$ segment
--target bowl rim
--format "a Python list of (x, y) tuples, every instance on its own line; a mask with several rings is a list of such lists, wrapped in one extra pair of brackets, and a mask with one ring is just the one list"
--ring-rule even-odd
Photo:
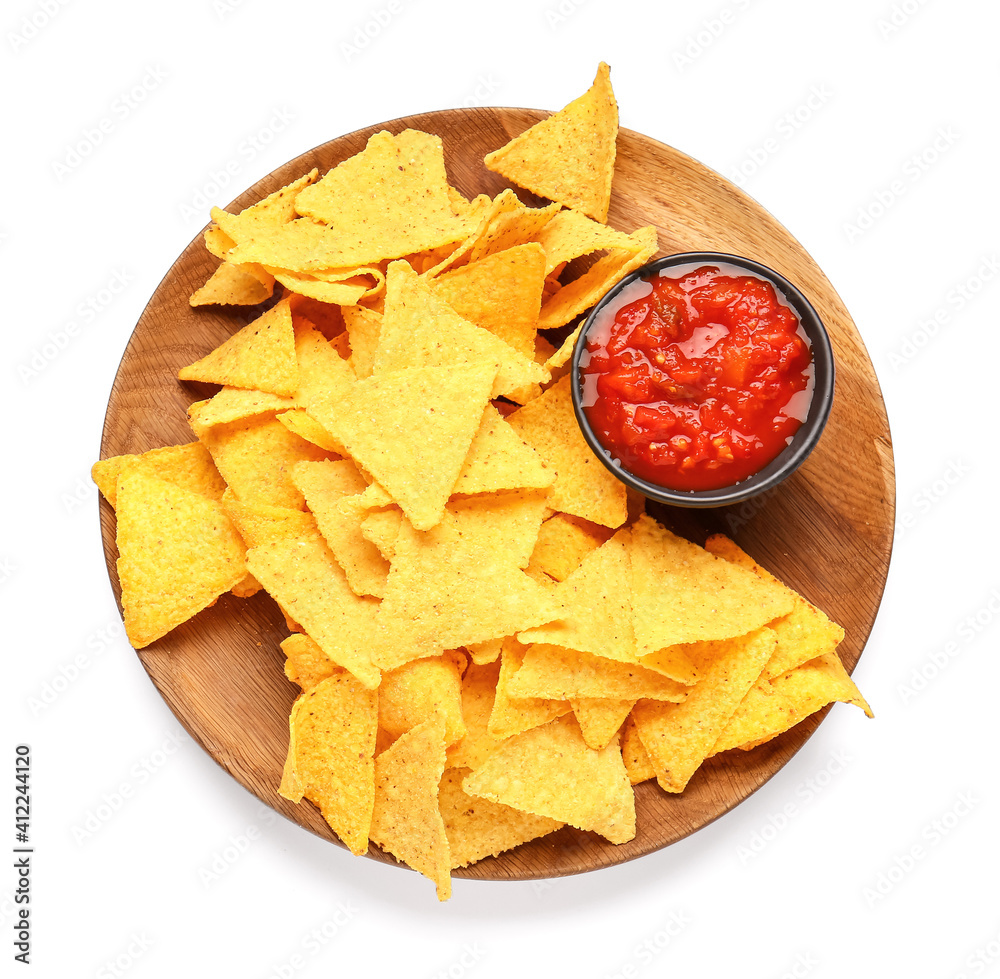
[[(818, 313), (800, 288), (782, 274), (758, 261), (735, 253), (702, 250), (673, 253), (653, 260), (622, 278), (591, 309), (582, 324), (571, 355), (570, 383), (574, 413), (586, 442), (604, 466), (621, 481), (644, 496), (657, 502), (690, 508), (716, 507), (740, 503), (774, 489), (800, 467), (818, 444), (831, 410), (835, 387), (836, 365), (829, 334)], [(702, 490), (677, 490), (648, 481), (626, 470), (601, 443), (594, 432), (583, 408), (580, 361), (589, 331), (629, 285), (678, 265), (729, 264), (772, 283), (786, 303), (796, 312), (813, 351), (814, 385), (807, 416), (787, 447), (757, 472), (736, 483), (721, 488)]]

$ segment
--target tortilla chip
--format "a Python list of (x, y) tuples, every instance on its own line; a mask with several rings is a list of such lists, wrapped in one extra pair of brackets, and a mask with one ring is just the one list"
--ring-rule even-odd
[(294, 396), (298, 386), (298, 370), (295, 352), (295, 340), (289, 303), (285, 300), (266, 311), (204, 357), (177, 372), (179, 379), (254, 389), (288, 397)]
[(656, 773), (639, 736), (634, 720), (631, 716), (623, 723), (621, 740), (623, 761), (630, 781), (633, 785), (655, 778)]
[(486, 407), (478, 430), (472, 442), (453, 490), (454, 494), (479, 494), (519, 488), (547, 488), (554, 482), (556, 474), (543, 463), (536, 450), (524, 443), (492, 404)]
[(488, 731), (494, 738), (506, 739), (569, 713), (572, 708), (567, 698), (520, 697), (513, 694), (511, 688), (512, 682), (519, 672), (528, 648), (512, 637), (508, 637), (503, 642), (501, 649), (501, 664), (496, 686), (494, 701), (488, 724)]
[(223, 505), (247, 546), (254, 547), (266, 542), (288, 538), (297, 538), (319, 533), (315, 518), (311, 513), (295, 508), (246, 503), (238, 499), (232, 491), (227, 489), (222, 498)]
[(503, 147), (488, 154), (483, 161), (487, 167), (514, 183), (548, 199), (579, 210), (602, 222), (607, 219), (615, 161), (618, 126), (618, 109), (611, 85), (609, 66), (602, 61), (590, 89), (559, 111), (535, 124)]
[(314, 639), (332, 661), (348, 670), (368, 688), (378, 687), (381, 673), (372, 663), (369, 644), (378, 606), (377, 600), (355, 594), (348, 584), (345, 574), (321, 537), (270, 541), (247, 551), (247, 567), (284, 611), (302, 626), (302, 630)]
[(260, 266), (252, 264), (237, 265), (223, 260), (205, 283), (190, 296), (189, 303), (192, 307), (214, 305), (253, 306), (264, 302), (272, 296), (274, 287), (274, 277)]
[(658, 783), (666, 792), (682, 792), (705, 758), (711, 754), (716, 743), (746, 694), (756, 682), (767, 660), (774, 651), (776, 639), (772, 630), (764, 627), (748, 635), (720, 641), (700, 644), (698, 666), (703, 675), (682, 703), (659, 703), (647, 700), (637, 703), (632, 713), (639, 735), (655, 770)]
[(483, 798), (468, 795), (462, 787), (462, 781), (471, 771), (466, 768), (452, 768), (445, 771), (440, 784), (439, 805), (448, 838), (453, 868), (465, 867), (489, 856), (495, 856), (512, 848), (560, 829), (564, 824), (560, 821), (527, 813)]
[[(576, 570), (551, 590), (551, 595), (558, 604), (559, 610), (554, 621), (519, 633), (520, 640), (525, 643), (542, 643), (590, 653), (626, 664), (637, 664), (633, 624), (629, 548), (630, 528), (624, 527), (602, 545), (585, 556)], [(578, 689), (574, 695), (594, 696), (600, 693), (586, 693)], [(628, 694), (608, 694), (612, 696), (628, 696)]]
[(310, 511), (314, 514), (319, 529), (334, 556), (345, 572), (350, 587), (356, 594), (380, 597), (384, 592), (388, 563), (379, 552), (377, 547), (363, 537), (360, 526), (360, 512), (342, 509), (338, 504), (346, 497), (361, 493), (368, 485), (351, 459), (329, 461), (297, 463), (292, 470), (292, 479), (303, 494)]
[(530, 564), (548, 575), (556, 581), (563, 581), (577, 569), (585, 556), (603, 544), (611, 535), (610, 529), (561, 513), (556, 513), (542, 524)]
[[(345, 446), (352, 457), (390, 494), (417, 529), (428, 530), (439, 521), (481, 421), (496, 372), (494, 363), (418, 367), (386, 372), (357, 381), (349, 391), (335, 399), (316, 399), (309, 412)], [(404, 439), (386, 439), (386, 433), (406, 432)]]
[(383, 599), (370, 642), (376, 663), (383, 669), (392, 669), (410, 660), (510, 634), (551, 619), (556, 608), (542, 588), (515, 565), (508, 555), (482, 543), (483, 537), (462, 535), (463, 521), (447, 510), (444, 520), (430, 532), (419, 533), (405, 520), (401, 525)]
[(265, 415), (213, 426), (206, 430), (196, 427), (198, 420), (192, 419), (195, 432), (209, 451), (220, 473), (239, 499), (247, 503), (302, 509), (306, 508), (304, 498), (290, 478), (291, 469), (295, 462), (326, 459), (328, 455), (326, 451), (291, 432), (274, 417)]
[(461, 695), (462, 715), (466, 730), (464, 736), (457, 742), (449, 747), (447, 753), (447, 767), (477, 768), (489, 753), (505, 739), (489, 734), (488, 723), (493, 708), (500, 667), (498, 663), (479, 665), (473, 662), (466, 670), (461, 681)]
[(303, 692), (310, 690), (323, 680), (333, 675), (346, 672), (343, 668), (333, 663), (319, 645), (310, 637), (302, 633), (293, 633), (279, 644), (286, 656), (284, 671), (287, 678), (300, 686)]
[(205, 608), (243, 579), (246, 573), (245, 546), (220, 502), (138, 470), (121, 474), (117, 487), (117, 564), (125, 629), (131, 644), (138, 650), (157, 640)]
[(820, 656), (833, 653), (844, 637), (844, 629), (830, 620), (823, 612), (800, 595), (785, 586), (753, 560), (732, 541), (722, 535), (712, 535), (705, 543), (706, 550), (749, 570), (769, 584), (785, 588), (794, 604), (789, 613), (771, 623), (778, 637), (778, 645), (774, 655), (765, 667), (764, 676), (768, 679), (773, 679)]
[(405, 261), (391, 263), (387, 274), (386, 297), (380, 335), (372, 370), (373, 376), (407, 367), (446, 366), (469, 363), (494, 363), (497, 368), (490, 397), (513, 396), (529, 385), (542, 383), (548, 379), (548, 373), (529, 356), (519, 352), (489, 331), (466, 320), (443, 299)]
[(488, 331), (526, 357), (534, 359), (536, 333), (546, 269), (546, 253), (541, 244), (531, 241), (492, 254), (459, 268), (438, 275), (430, 280), (432, 291), (445, 301), (462, 318)]
[(631, 549), (635, 634), (640, 657), (676, 644), (724, 639), (747, 634), (791, 611), (793, 601), (782, 587), (764, 582), (751, 572), (739, 567), (672, 533), (648, 515), (643, 515), (633, 525)]
[(350, 364), (356, 377), (361, 378), (371, 376), (381, 331), (382, 314), (363, 306), (350, 306), (344, 308), (343, 312), (350, 344)]
[(613, 529), (620, 527), (627, 518), (627, 498), (624, 484), (605, 468), (584, 440), (574, 414), (568, 376), (549, 388), (540, 396), (509, 415), (507, 420), (521, 439), (537, 450), (545, 465), (556, 472), (556, 479), (550, 490), (549, 505), (552, 509), (575, 515)]
[(375, 800), (371, 824), (371, 839), (387, 852), (434, 881), (439, 901), (447, 900), (451, 893), (451, 858), (448, 839), (438, 803), (439, 785), (445, 768), (444, 718), (434, 715), (401, 736), (375, 759)]
[(663, 701), (679, 702), (687, 697), (688, 687), (641, 667), (592, 654), (543, 644), (536, 644), (528, 647), (520, 667), (508, 683), (507, 690), (512, 697), (535, 697), (565, 700), (612, 698), (622, 700), (653, 699)]
[(462, 715), (462, 672), (466, 663), (464, 653), (450, 651), (441, 656), (413, 661), (383, 675), (379, 691), (379, 726), (393, 740), (435, 714), (439, 715), (445, 720), (444, 741), (448, 747), (464, 737), (466, 730)]
[[(572, 279), (553, 292), (543, 303), (539, 316), (538, 329), (555, 329), (570, 323), (573, 319), (596, 304), (610, 289), (628, 274), (649, 262), (658, 250), (658, 236), (655, 226), (643, 226), (627, 236), (629, 244), (625, 247), (611, 249), (579, 276)], [(557, 352), (545, 363), (552, 370), (569, 360), (580, 328), (578, 327), (561, 345)]]
[(835, 653), (826, 653), (774, 679), (761, 678), (747, 694), (714, 745), (713, 754), (736, 747), (750, 749), (779, 735), (814, 713), (835, 702), (849, 703), (861, 708), (868, 717), (873, 717), (872, 710)]
[(598, 752), (584, 743), (578, 724), (571, 716), (557, 719), (511, 738), (498, 747), (463, 782), (464, 792), (527, 812), (564, 822), (579, 829), (599, 833), (613, 843), (627, 842), (635, 836), (635, 811), (633, 791), (623, 764), (620, 748), (616, 740)]
[(636, 702), (630, 699), (594, 698), (576, 698), (571, 701), (573, 713), (580, 727), (583, 738), (588, 747), (599, 750), (607, 746), (618, 733)]
[(225, 386), (211, 398), (194, 403), (188, 407), (188, 418), (194, 430), (204, 430), (218, 424), (225, 424), (265, 414), (274, 414), (294, 407), (295, 403), (293, 399), (267, 392), (243, 388)]
[(121, 473), (142, 472), (150, 476), (154, 476), (212, 499), (220, 500), (227, 486), (202, 442), (195, 441), (186, 444), (167, 446), (135, 454), (124, 454), (101, 460), (92, 466), (91, 475), (99, 490), (112, 507), (116, 507), (117, 495), (117, 481)]
[(324, 679), (295, 699), (290, 718), (290, 745), (279, 794), (297, 803), (304, 796), (317, 806), (328, 824), (356, 856), (367, 852), (375, 796), (374, 753), (377, 724), (377, 695), (347, 673), (338, 673)]

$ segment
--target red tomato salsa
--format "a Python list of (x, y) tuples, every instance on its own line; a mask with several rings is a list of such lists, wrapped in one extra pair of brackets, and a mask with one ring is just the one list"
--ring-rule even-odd
[(651, 483), (679, 490), (703, 490), (731, 486), (760, 470), (786, 447), (808, 412), (813, 376), (811, 349), (795, 312), (780, 300), (772, 284), (739, 269), (705, 265), (671, 278), (665, 270), (623, 291), (621, 302), (590, 330), (580, 361), (584, 411), (600, 443), (632, 474)]

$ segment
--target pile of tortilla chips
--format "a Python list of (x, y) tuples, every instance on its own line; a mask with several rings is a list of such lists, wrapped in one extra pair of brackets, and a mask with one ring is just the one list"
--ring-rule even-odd
[(423, 132), (376, 133), (362, 151), (320, 177), (313, 171), (236, 215), (216, 209), (205, 242), (221, 263), (191, 304), (263, 305), (257, 318), (178, 373), (181, 380), (217, 385), (217, 394), (189, 406), (192, 442), (100, 461), (92, 475), (117, 515), (118, 567), (126, 632), (137, 649), (154, 642), (229, 592), (242, 598), (266, 591), (287, 621), (285, 674), (301, 691), (291, 708), (287, 759), (278, 792), (290, 801), (310, 800), (352, 853), (376, 844), (434, 881), (440, 900), (449, 897), (451, 871), (569, 825), (623, 844), (637, 832), (633, 784), (654, 778), (666, 792), (680, 793), (705, 759), (725, 749), (754, 747), (836, 700), (869, 709), (835, 653), (844, 631), (722, 537), (697, 546), (669, 532), (595, 459), (575, 424), (565, 366), (576, 334), (572, 323), (621, 277), (656, 254), (655, 229), (622, 232), (606, 226), (618, 115), (604, 64), (587, 94), (487, 157), (485, 164), (553, 203), (529, 208), (510, 190), (469, 200), (448, 183), (440, 138)]

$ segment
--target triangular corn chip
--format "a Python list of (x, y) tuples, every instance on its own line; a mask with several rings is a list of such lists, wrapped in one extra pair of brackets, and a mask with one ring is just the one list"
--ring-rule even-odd
[(371, 839), (387, 852), (435, 882), (438, 900), (447, 900), (451, 893), (451, 858), (448, 839), (438, 803), (439, 787), (445, 764), (444, 719), (436, 715), (402, 735), (375, 760), (375, 800), (371, 825)]
[(618, 111), (610, 80), (610, 68), (602, 62), (590, 88), (559, 111), (539, 122), (501, 148), (487, 155), (484, 161), (488, 168), (538, 195), (577, 209), (602, 222), (607, 219), (616, 152), (618, 125)]
[(579, 829), (598, 833), (614, 843), (626, 842), (635, 836), (635, 808), (633, 791), (623, 764), (621, 750), (616, 739), (599, 752), (591, 748), (584, 741), (575, 718), (563, 717), (513, 737), (499, 746), (463, 782), (463, 791), (527, 812), (565, 822)]
[(254, 389), (288, 397), (294, 396), (298, 386), (298, 374), (292, 318), (288, 302), (282, 301), (262, 314), (204, 357), (178, 371), (179, 379)]
[(241, 581), (246, 573), (245, 546), (220, 502), (140, 471), (121, 474), (117, 488), (117, 565), (126, 634), (134, 648), (145, 647), (213, 603), (219, 596)]

